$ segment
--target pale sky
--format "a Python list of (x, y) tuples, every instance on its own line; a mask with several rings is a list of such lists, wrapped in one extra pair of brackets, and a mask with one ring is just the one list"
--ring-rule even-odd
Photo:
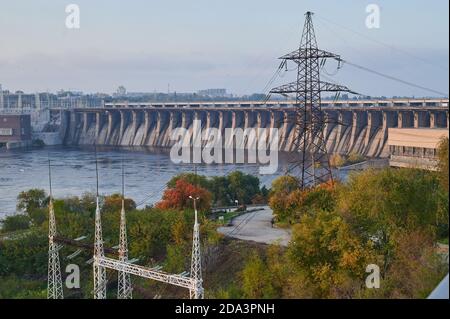
[[(313, 19), (319, 47), (340, 54), (343, 59), (446, 93), (449, 85), (449, 21), (447, 0), (374, 1), (350, 0), (222, 0), (151, 0), (74, 0), (70, 1), (52, 0), (0, 0), (0, 81), (4, 89), (30, 92), (65, 89), (111, 93), (120, 85), (124, 85), (128, 91), (167, 92), (168, 83), (171, 91), (188, 92), (208, 88), (225, 88), (230, 92), (238, 94), (261, 92), (279, 65), (278, 57), (298, 47), (304, 20), (304, 13), (309, 10), (315, 12)], [(394, 95), (427, 96), (433, 94), (363, 72), (347, 65), (330, 79), (368, 95)], [(66, 15), (65, 8), (70, 2), (80, 6), (80, 29), (67, 29), (65, 25)], [(367, 4), (377, 4), (381, 7), (380, 29), (368, 29), (365, 24)], [(293, 72), (289, 72), (273, 85), (292, 81)], [(335, 64), (329, 63), (325, 67), (329, 74), (334, 74)]]

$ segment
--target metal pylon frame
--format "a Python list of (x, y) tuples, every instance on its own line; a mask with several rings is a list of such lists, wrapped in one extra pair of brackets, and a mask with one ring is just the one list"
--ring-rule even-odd
[(196, 199), (194, 199), (194, 205), (195, 217), (193, 235), (193, 241), (191, 261), (191, 276), (196, 282), (194, 289), (190, 289), (190, 299), (204, 299), (204, 292), (202, 284), (202, 275), (201, 258), (200, 235), (196, 204)]
[(302, 189), (333, 179), (326, 147), (326, 143), (323, 130), (325, 123), (324, 116), (321, 109), (321, 92), (339, 92), (343, 91), (356, 94), (347, 87), (332, 83), (321, 81), (320, 76), (320, 70), (326, 58), (336, 59), (339, 63), (342, 61), (339, 55), (326, 51), (318, 49), (315, 33), (312, 21), (312, 12), (307, 12), (299, 49), (281, 57), (284, 64), (291, 60), (297, 64), (297, 78), (294, 82), (274, 88), (270, 92), (284, 95), (295, 94), (295, 102), (296, 112), (294, 122), (294, 154), (295, 158), (290, 169), (292, 171), (299, 167), (300, 172), (299, 181)]
[(94, 299), (106, 299), (106, 269), (99, 264), (99, 260), (104, 257), (104, 249), (102, 233), (101, 214), (99, 203), (99, 198), (97, 195), (96, 202), (95, 225), (95, 236), (94, 251), (93, 264), (94, 286)]
[[(120, 215), (120, 231), (119, 254), (119, 260), (123, 262), (128, 262), (128, 248), (127, 241), (126, 220), (124, 203), (124, 199), (122, 199), (122, 207)], [(128, 272), (120, 271), (118, 273), (118, 292), (117, 299), (132, 299), (132, 293), (131, 276)]]
[(48, 261), (48, 278), (47, 299), (64, 299), (63, 291), (62, 278), (60, 265), (59, 252), (60, 247), (54, 240), (57, 234), (56, 227), (56, 223), (54, 210), (52, 198), (50, 194), (49, 211), (49, 232), (48, 236), (49, 240)]
[[(128, 254), (127, 233), (126, 226), (125, 203), (125, 182), (124, 161), (122, 157), (122, 205), (120, 215), (119, 255), (119, 260), (123, 262), (128, 262)], [(132, 292), (131, 277), (130, 273), (122, 271), (118, 271), (118, 290), (117, 299), (132, 299)]]

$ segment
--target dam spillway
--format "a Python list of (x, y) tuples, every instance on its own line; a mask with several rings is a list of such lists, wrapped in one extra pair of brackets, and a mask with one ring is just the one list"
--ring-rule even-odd
[[(295, 115), (295, 107), (274, 106), (266, 107), (262, 104), (258, 106), (242, 104), (238, 106), (221, 106), (181, 107), (172, 105), (161, 107), (154, 107), (123, 104), (121, 105), (106, 105), (102, 108), (85, 108), (66, 110), (53, 110), (53, 116), (59, 117), (61, 135), (65, 145), (93, 145), (159, 147), (171, 147), (175, 142), (170, 137), (174, 129), (181, 127), (187, 130), (192, 130), (194, 120), (201, 120), (202, 128), (216, 128), (224, 135), (225, 128), (279, 128), (279, 151), (290, 151), (294, 150), (295, 126), (290, 120)], [(322, 112), (325, 122), (323, 130), (329, 153), (347, 154), (356, 153), (369, 157), (388, 157), (387, 137), (389, 128), (449, 128), (448, 107), (436, 106), (393, 106), (389, 107), (381, 106), (362, 107), (358, 106), (334, 107), (323, 107)]]

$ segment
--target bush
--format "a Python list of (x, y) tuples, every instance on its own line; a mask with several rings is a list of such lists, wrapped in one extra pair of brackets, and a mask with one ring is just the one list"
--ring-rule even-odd
[(330, 157), (329, 162), (330, 160), (330, 166), (333, 167), (339, 167), (344, 166), (346, 162), (344, 157), (339, 154), (332, 154)]
[(1, 221), (0, 222), (2, 225), (1, 231), (5, 233), (20, 230), (28, 229), (30, 225), (30, 218), (26, 215), (22, 214), (18, 214), (16, 215), (8, 216)]
[(364, 156), (360, 154), (355, 152), (351, 152), (348, 156), (347, 161), (348, 164), (352, 164), (361, 162), (365, 160)]

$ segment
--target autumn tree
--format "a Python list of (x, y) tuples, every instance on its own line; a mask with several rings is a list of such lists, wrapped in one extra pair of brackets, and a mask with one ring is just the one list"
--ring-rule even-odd
[(271, 276), (264, 262), (259, 255), (255, 252), (250, 256), (245, 265), (242, 271), (242, 288), (245, 298), (257, 299), (264, 298), (274, 298), (275, 291), (271, 280)]
[[(392, 262), (396, 244), (394, 233), (401, 231), (413, 231), (421, 229), (434, 236), (443, 214), (447, 216), (444, 220), (448, 220), (448, 203), (442, 201), (442, 189), (436, 176), (430, 172), (414, 169), (386, 169), (379, 171), (368, 170), (355, 175), (351, 175), (348, 182), (340, 188), (338, 202), (338, 211), (347, 221), (358, 235), (365, 240), (372, 239), (378, 252), (383, 256), (383, 266), (382, 271), (385, 275)], [(448, 232), (448, 221), (445, 227)]]
[[(103, 202), (102, 211), (107, 212), (117, 212), (121, 210), (122, 206), (122, 195), (120, 194), (111, 194), (113, 195), (105, 196)], [(125, 210), (128, 211), (134, 210), (136, 208), (136, 204), (133, 200), (129, 198), (125, 198), (124, 201)]]
[(188, 208), (193, 208), (193, 200), (189, 197), (191, 196), (194, 198), (200, 198), (197, 202), (197, 209), (201, 211), (209, 211), (211, 204), (211, 193), (202, 187), (196, 186), (190, 183), (183, 179), (178, 179), (175, 184), (175, 187), (166, 189), (162, 197), (162, 200), (156, 204), (156, 207), (160, 209), (169, 209), (182, 210)]
[[(371, 243), (362, 241), (357, 237), (342, 217), (332, 212), (321, 211), (314, 215), (305, 215), (300, 222), (293, 226), (292, 240), (288, 248), (288, 255), (294, 269), (310, 281), (313, 291), (313, 295), (318, 298), (337, 297), (338, 292), (336, 288), (344, 285), (357, 289), (363, 285), (366, 265), (374, 258)], [(351, 295), (351, 291), (344, 294)], [(353, 284), (348, 285), (349, 280)]]

